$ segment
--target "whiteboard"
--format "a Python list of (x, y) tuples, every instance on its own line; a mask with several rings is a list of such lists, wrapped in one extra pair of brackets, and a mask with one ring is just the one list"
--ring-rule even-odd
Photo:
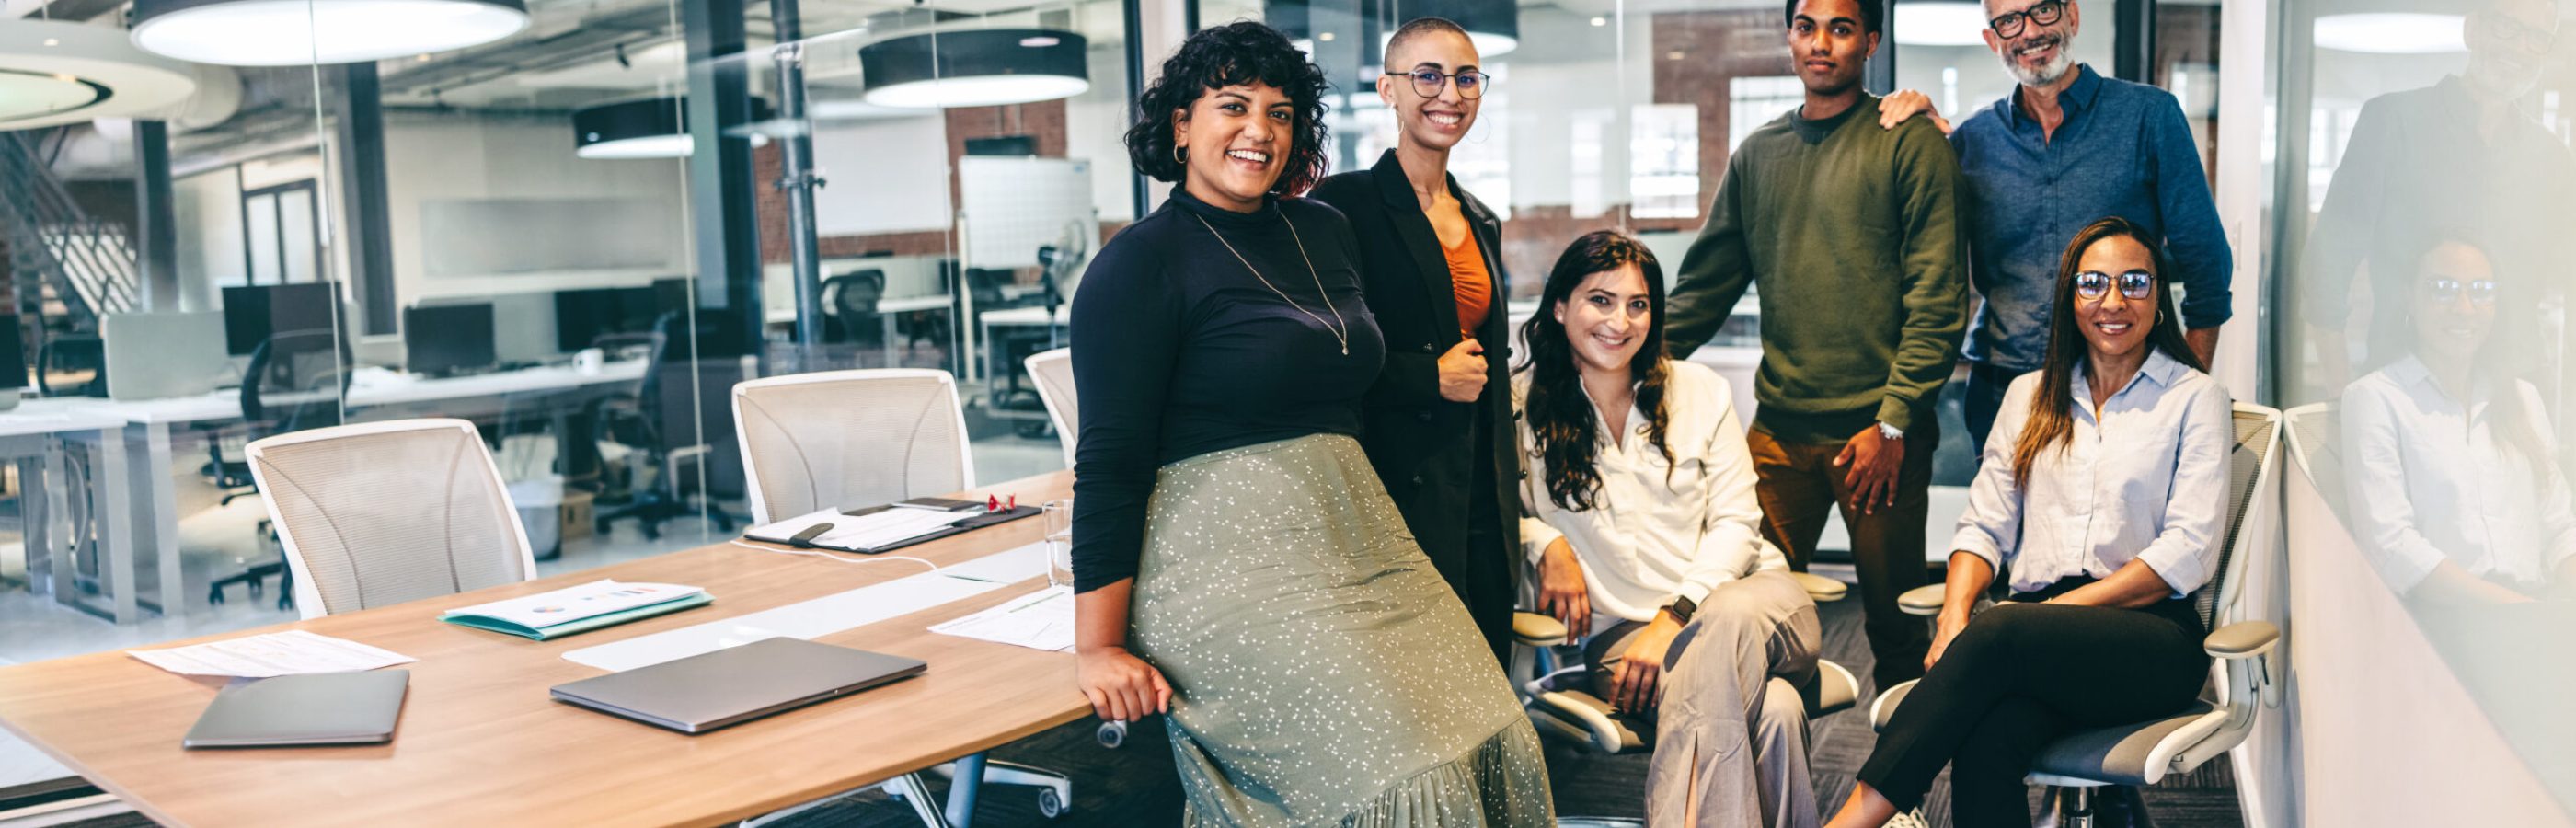
[(1037, 251), (1040, 246), (1057, 245), (1069, 234), (1095, 244), (1098, 235), (1096, 211), (1092, 203), (1090, 163), (1086, 159), (968, 156), (959, 160), (964, 261), (967, 267), (996, 269), (1038, 266)]

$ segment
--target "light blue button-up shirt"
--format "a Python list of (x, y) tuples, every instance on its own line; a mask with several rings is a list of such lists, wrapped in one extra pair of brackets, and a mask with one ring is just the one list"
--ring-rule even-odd
[(2155, 87), (2101, 77), (2088, 66), (2078, 66), (2079, 76), (2058, 99), (2066, 117), (2052, 138), (2017, 106), (2020, 88), (1959, 124), (1951, 139), (1967, 184), (1972, 283), (1983, 300), (1967, 340), (1964, 357), (2014, 372), (2036, 370), (2044, 361), (2056, 278), (2065, 249), (2077, 231), (2107, 216), (2127, 217), (2162, 240), (2175, 265), (2168, 279), (2185, 290), (2179, 313), (2188, 329), (2217, 327), (2232, 316), (2232, 256), (2188, 121), (2173, 95)]
[(2008, 388), (1951, 548), (1979, 555), (2002, 573), (2009, 563), (2009, 585), (2017, 592), (2036, 591), (2073, 576), (2106, 577), (2133, 559), (2145, 561), (2180, 598), (2209, 580), (2223, 539), (2230, 456), (2234, 440), (2229, 395), (2216, 381), (2157, 350), (2125, 388), (2110, 397), (2096, 416), (2088, 383), (2080, 365), (2071, 383), (2073, 427), (2068, 439), (2039, 453), (2025, 483), (2015, 483), (2013, 453), (2028, 422), (2041, 374), (2019, 376)]

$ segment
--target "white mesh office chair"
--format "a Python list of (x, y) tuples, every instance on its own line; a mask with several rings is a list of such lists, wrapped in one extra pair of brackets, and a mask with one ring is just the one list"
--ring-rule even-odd
[[(2056, 789), (2061, 827), (2093, 828), (2092, 788), (2119, 785), (2134, 814), (2144, 814), (2143, 802), (2135, 801), (2135, 786), (2154, 785), (2167, 774), (2186, 773), (2241, 743), (2251, 730), (2258, 707), (2279, 705), (2278, 658), (2272, 654), (2281, 632), (2273, 620), (2245, 618), (2240, 600), (2250, 573), (2259, 571), (2274, 579), (2282, 556), (2269, 520), (2278, 503), (2275, 476), (2284, 414), (2267, 407), (2238, 403), (2234, 406), (2235, 446), (2231, 453), (2229, 513), (2215, 577), (2191, 596), (2208, 633), (2204, 650), (2219, 661), (2210, 687), (2197, 702), (2165, 718), (2080, 732), (2055, 741), (2036, 757), (2026, 781)], [(1932, 584), (1900, 595), (1900, 605), (1910, 614), (1929, 616), (1939, 612), (1944, 585)], [(1917, 682), (1907, 682), (1883, 690), (1871, 708), (1873, 726), (1882, 730)]]
[(1073, 467), (1078, 437), (1078, 399), (1068, 348), (1060, 348), (1031, 355), (1024, 362), (1059, 438), (1067, 468)]
[(246, 448), (247, 459), (283, 547), (294, 582), (296, 605), (305, 619), (528, 580), (536, 575), (529, 541), (492, 458), (473, 425), (458, 419), (413, 419), (304, 430), (253, 441)]
[[(953, 379), (946, 371), (925, 369), (863, 369), (789, 375), (742, 382), (733, 388), (733, 403), (755, 525), (828, 508), (864, 506), (967, 490), (975, 486), (967, 433)], [(1053, 818), (1071, 807), (1070, 780), (1063, 774), (1013, 763), (983, 761), (980, 777), (983, 782), (1037, 786), (1041, 813)], [(971, 802), (975, 794), (951, 792), (952, 809)], [(935, 769), (953, 777), (956, 762)], [(769, 816), (773, 818), (816, 805), (821, 801)]]
[(742, 382), (734, 387), (733, 406), (755, 524), (763, 524), (827, 508), (862, 506), (958, 491), (975, 487), (967, 433), (953, 379), (946, 371), (921, 369), (866, 369), (797, 374)]

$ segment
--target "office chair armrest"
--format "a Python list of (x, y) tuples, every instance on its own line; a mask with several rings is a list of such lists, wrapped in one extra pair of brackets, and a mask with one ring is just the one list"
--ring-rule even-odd
[(1827, 603), (1841, 600), (1848, 595), (1849, 585), (1834, 579), (1810, 573), (1793, 571), (1789, 573), (1807, 593), (1811, 600), (1817, 603)]
[(1945, 584), (1936, 583), (1915, 588), (1902, 593), (1898, 599), (1900, 609), (1908, 615), (1929, 616), (1938, 614), (1944, 604)]
[(1521, 644), (1537, 647), (1558, 646), (1567, 640), (1568, 631), (1562, 622), (1550, 616), (1535, 613), (1515, 612), (1512, 623), (1512, 632)]
[(2270, 652), (2277, 643), (2280, 632), (2277, 626), (2268, 621), (2250, 620), (2229, 624), (2209, 634), (2204, 641), (2204, 652), (2214, 657), (2224, 659), (2237, 659), (2261, 656)]

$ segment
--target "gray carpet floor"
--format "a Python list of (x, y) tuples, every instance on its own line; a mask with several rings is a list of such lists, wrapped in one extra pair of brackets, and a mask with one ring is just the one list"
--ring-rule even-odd
[[(1179, 791), (1163, 729), (1155, 719), (1140, 724), (1122, 750), (1101, 749), (1092, 737), (1098, 722), (1087, 719), (994, 751), (994, 757), (1066, 772), (1074, 782), (1074, 809), (1053, 821), (1039, 816), (1034, 789), (988, 785), (973, 820), (976, 826), (1154, 826), (1178, 824), (1180, 811)], [(1812, 766), (1817, 793), (1829, 810), (1849, 794), (1854, 775), (1875, 741), (1864, 713), (1875, 689), (1868, 685), (1871, 663), (1856, 600), (1822, 606), (1826, 657), (1844, 665), (1864, 682), (1863, 701), (1859, 708), (1814, 723)], [(1560, 815), (1641, 816), (1645, 755), (1599, 756), (1551, 744), (1547, 760)], [(2223, 758), (2191, 774), (2171, 779), (2143, 793), (2154, 824), (2166, 828), (2228, 828), (2242, 825), (2232, 775)], [(873, 792), (780, 821), (781, 828), (831, 828), (917, 825), (907, 808)], [(1950, 827), (1946, 775), (1933, 789), (1925, 810), (1933, 826)], [(932, 778), (932, 790), (944, 796), (945, 782)], [(2034, 809), (2042, 791), (2033, 788)]]

